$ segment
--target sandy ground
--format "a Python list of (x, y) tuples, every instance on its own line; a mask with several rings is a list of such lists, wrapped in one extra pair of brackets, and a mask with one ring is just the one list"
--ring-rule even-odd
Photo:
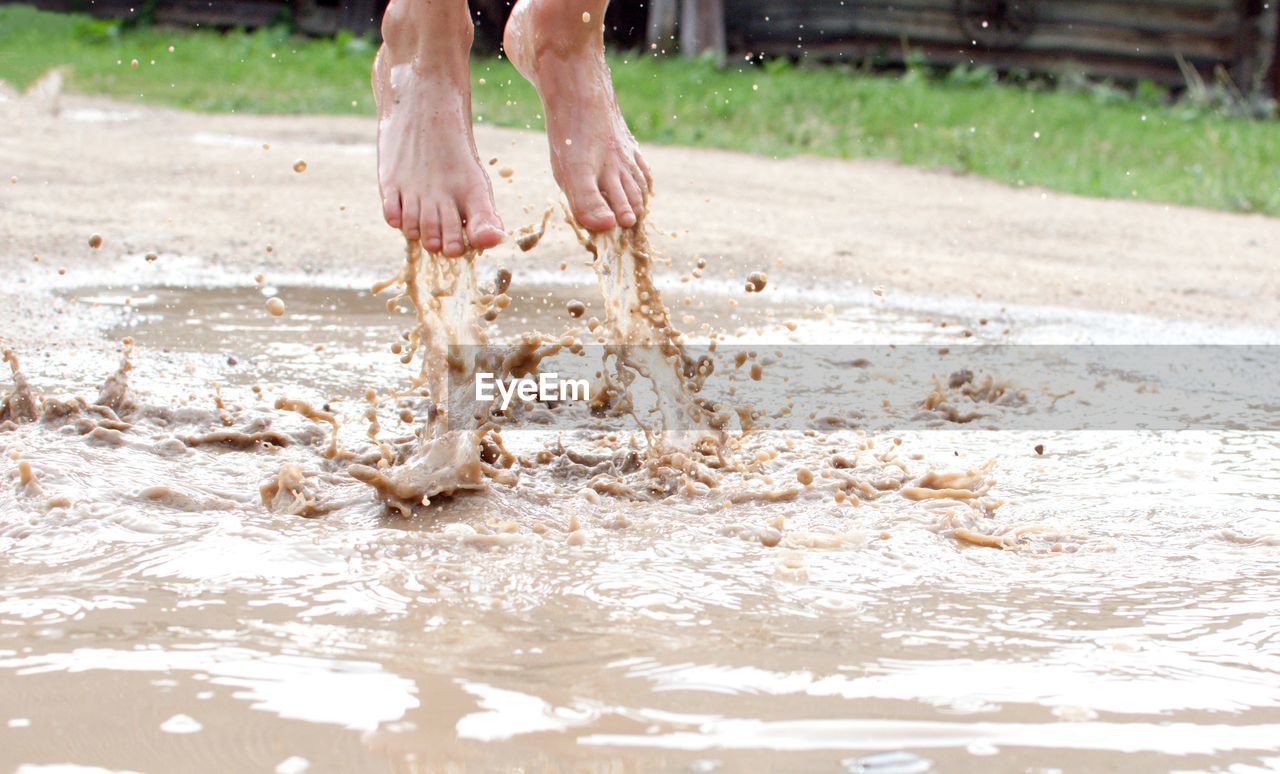
[[(734, 153), (667, 147), (648, 147), (658, 186), (651, 223), (679, 237), (661, 241), (666, 253), (678, 258), (707, 257), (711, 276), (739, 282), (752, 269), (767, 269), (775, 286), (870, 289), (935, 297), (1138, 313), (1165, 318), (1266, 327), (1280, 323), (1280, 220), (1145, 203), (1095, 200), (1032, 189), (1016, 190), (984, 180), (872, 161), (774, 160)], [(375, 125), (371, 118), (205, 115), (64, 96), (59, 114), (21, 99), (0, 103), (0, 268), (18, 282), (66, 266), (70, 277), (88, 270), (116, 272), (149, 251), (197, 256), (229, 270), (324, 272), (355, 268), (390, 272), (399, 259), (399, 237), (380, 221), (374, 174)], [(479, 126), (475, 135), (483, 159), (498, 158), (491, 170), (500, 211), (510, 228), (529, 222), (555, 193), (541, 134)], [(3, 305), (3, 327), (14, 335), (47, 339), (47, 314), (19, 298)], [(549, 258), (544, 250), (525, 257), (504, 246), (513, 268)], [(99, 251), (86, 246), (92, 232), (106, 239)], [(309, 164), (302, 175), (292, 170), (299, 157)], [(504, 166), (515, 171), (509, 180), (497, 175)]]

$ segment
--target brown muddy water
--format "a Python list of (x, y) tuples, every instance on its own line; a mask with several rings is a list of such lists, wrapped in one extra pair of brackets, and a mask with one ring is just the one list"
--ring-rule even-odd
[[(112, 340), (133, 339), (126, 389), (97, 350), (28, 351), (11, 341), (23, 378), (61, 408), (0, 428), (0, 765), (29, 772), (64, 763), (132, 771), (745, 770), (867, 771), (1209, 769), (1280, 767), (1280, 423), (1274, 385), (1263, 384), (1227, 417), (1168, 397), (1182, 392), (1135, 367), (1087, 365), (1047, 381), (1012, 367), (978, 368), (977, 345), (1033, 346), (1271, 342), (1272, 332), (1200, 330), (1147, 320), (862, 295), (834, 286), (826, 296), (670, 282), (665, 291), (674, 321), (697, 341), (721, 331), (718, 382), (731, 396), (753, 393), (769, 415), (734, 451), (750, 468), (711, 487), (611, 489), (611, 460), (644, 442), (631, 418), (531, 414), (502, 433), (519, 481), (436, 501), (404, 520), (347, 471), (353, 457), (374, 455), (365, 390), (375, 390), (380, 442), (411, 439), (427, 408), (407, 387), (413, 368), (391, 351), (412, 316), (344, 280), (279, 285), (211, 275), (192, 285), (62, 287), (57, 301)], [(490, 337), (511, 342), (530, 328), (556, 332), (603, 313), (590, 274), (517, 276)], [(820, 343), (916, 353), (909, 366), (856, 365), (857, 378), (812, 387), (783, 352), (837, 361)], [(1173, 421), (1089, 422), (1162, 395)], [(275, 408), (277, 399), (301, 400), (338, 421), (336, 456), (329, 423)], [(286, 303), (278, 318), (263, 307), (272, 296)], [(588, 307), (580, 320), (566, 310), (575, 299)], [(875, 387), (891, 397), (858, 402)]]

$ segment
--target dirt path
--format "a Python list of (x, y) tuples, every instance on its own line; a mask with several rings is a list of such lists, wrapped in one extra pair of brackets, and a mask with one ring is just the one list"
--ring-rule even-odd
[[(679, 237), (660, 240), (679, 267), (695, 254), (709, 259), (709, 277), (739, 282), (749, 270), (767, 269), (775, 287), (848, 289), (852, 297), (881, 285), (887, 292), (1147, 314), (1161, 317), (1270, 327), (1280, 324), (1280, 220), (1142, 203), (1095, 200), (1035, 190), (1015, 190), (987, 181), (869, 161), (848, 162), (803, 158), (778, 161), (739, 154), (681, 148), (647, 147), (659, 186), (652, 222)], [(398, 261), (399, 239), (379, 219), (374, 172), (374, 122), (362, 118), (205, 115), (65, 96), (58, 115), (26, 99), (0, 102), (0, 267), (18, 283), (52, 278), (56, 267), (67, 267), (69, 280), (93, 271), (146, 283), (145, 252), (197, 256), (213, 266), (244, 272), (385, 273)], [(480, 126), (476, 139), (494, 177), (500, 211), (510, 227), (531, 221), (554, 192), (540, 134)], [(4, 305), (5, 327), (28, 337), (49, 333), (47, 312), (18, 298)], [(557, 264), (556, 247), (524, 257), (507, 245), (497, 252), (517, 270), (533, 261)], [(99, 251), (86, 245), (92, 232), (105, 237)], [(292, 170), (299, 157), (309, 164), (304, 174)], [(562, 258), (580, 255), (566, 240)], [(509, 180), (496, 174), (506, 166), (515, 171)]]

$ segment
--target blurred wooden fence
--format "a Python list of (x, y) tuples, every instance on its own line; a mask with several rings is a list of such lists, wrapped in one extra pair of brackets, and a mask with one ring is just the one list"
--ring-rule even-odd
[(161, 23), (189, 26), (240, 27), (253, 28), (286, 22), (309, 34), (331, 34), (341, 29), (362, 33), (377, 29), (388, 0), (24, 0), (46, 10), (87, 12), (105, 18), (141, 18)]
[[(725, 50), (732, 52), (855, 62), (900, 63), (913, 56), (941, 65), (973, 64), (1041, 72), (1060, 72), (1072, 68), (1090, 76), (1132, 81), (1144, 78), (1171, 85), (1184, 84), (1192, 70), (1207, 83), (1226, 74), (1240, 91), (1265, 90), (1280, 97), (1280, 65), (1277, 60), (1280, 25), (1275, 1), (1251, 0), (682, 0), (692, 4), (723, 4)], [(680, 39), (714, 39), (714, 35), (681, 33)]]
[[(1226, 75), (1241, 92), (1264, 91), (1280, 98), (1280, 13), (1277, 0), (614, 0), (606, 18), (607, 31), (615, 44), (699, 53), (776, 56), (876, 64), (900, 64), (912, 57), (940, 65), (970, 64), (1058, 73), (1073, 69), (1085, 75), (1131, 81), (1145, 78), (1175, 86), (1194, 76), (1210, 82)], [(376, 30), (388, 0), (34, 0), (39, 7), (114, 17), (144, 16), (158, 22), (187, 25), (256, 27), (286, 21), (308, 34), (329, 34), (344, 28), (360, 34)], [(512, 0), (470, 0), (481, 38), (496, 45)]]

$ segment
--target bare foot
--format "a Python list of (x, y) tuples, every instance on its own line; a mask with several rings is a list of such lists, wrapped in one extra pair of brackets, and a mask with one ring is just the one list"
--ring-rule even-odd
[(378, 175), (385, 220), (411, 239), (419, 239), (425, 250), (456, 258), (470, 249), (493, 248), (504, 240), (503, 226), (495, 210), (490, 182), (480, 163), (472, 135), (468, 56), (473, 30), (464, 2), (438, 3), (431, 0), (396, 0), (388, 7), (383, 23), (384, 42), (373, 65), (372, 83), (379, 114)]
[(585, 228), (597, 232), (635, 225), (644, 212), (652, 182), (649, 170), (616, 102), (610, 73), (603, 54), (603, 18), (607, 0), (518, 0), (504, 32), (504, 48), (513, 65), (537, 88), (545, 113), (553, 174), (568, 198), (573, 214)]

